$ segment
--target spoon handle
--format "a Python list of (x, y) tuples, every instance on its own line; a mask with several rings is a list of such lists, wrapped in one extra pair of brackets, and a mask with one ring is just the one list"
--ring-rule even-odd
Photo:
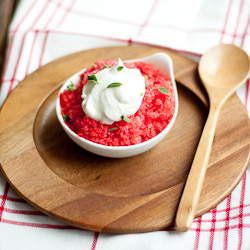
[(190, 170), (180, 202), (178, 208), (175, 220), (175, 227), (177, 231), (186, 231), (190, 228), (194, 218), (202, 187), (212, 146), (217, 121), (219, 112), (218, 106), (216, 107), (210, 107), (209, 114), (204, 128), (202, 133), (196, 153)]

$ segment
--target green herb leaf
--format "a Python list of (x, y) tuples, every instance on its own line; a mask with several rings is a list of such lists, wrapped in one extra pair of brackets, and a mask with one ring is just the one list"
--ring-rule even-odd
[(116, 127), (114, 127), (108, 130), (109, 131), (113, 131), (119, 129)]
[(140, 92), (140, 96), (143, 96), (145, 94), (141, 93)]
[(116, 82), (109, 84), (107, 87), (107, 88), (116, 87), (123, 85), (124, 84), (117, 82)]
[(148, 80), (149, 79), (147, 75), (144, 75), (144, 78)]
[(145, 82), (145, 87), (148, 87), (149, 84), (147, 83), (149, 82)]
[(170, 95), (168, 90), (167, 89), (163, 87), (159, 87), (158, 90), (162, 93), (166, 95)]
[(63, 120), (65, 121), (69, 121), (70, 119), (67, 115), (63, 115)]
[(122, 114), (121, 119), (129, 123), (130, 122), (132, 121), (127, 117), (123, 115)]
[(124, 68), (124, 66), (121, 66), (117, 67), (117, 70), (120, 71)]
[(108, 63), (106, 63), (103, 68), (103, 69), (108, 68), (109, 68), (109, 67)]
[(97, 83), (97, 79), (95, 75), (88, 75), (87, 78), (88, 76), (88, 81), (96, 81)]
[(74, 91), (76, 89), (73, 84), (71, 80), (70, 82), (72, 83), (68, 85), (67, 88), (72, 91)]

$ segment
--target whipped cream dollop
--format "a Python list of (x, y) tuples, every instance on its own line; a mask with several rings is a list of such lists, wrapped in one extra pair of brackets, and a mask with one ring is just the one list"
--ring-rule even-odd
[(83, 88), (82, 93), (83, 102), (82, 103), (82, 108), (86, 115), (95, 120), (100, 121), (105, 124), (112, 124), (116, 121), (121, 121), (123, 116), (127, 117), (136, 113), (140, 106), (145, 92), (145, 79), (138, 69), (130, 69), (125, 66), (120, 58), (117, 63), (112, 67), (103, 69), (94, 75), (87, 77), (90, 79)]

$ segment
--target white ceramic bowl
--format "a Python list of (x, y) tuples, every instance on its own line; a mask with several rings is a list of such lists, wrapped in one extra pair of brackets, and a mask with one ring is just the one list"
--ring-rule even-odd
[(65, 123), (61, 114), (61, 111), (59, 95), (65, 90), (70, 83), (77, 84), (80, 79), (79, 75), (85, 71), (85, 69), (77, 73), (68, 79), (62, 87), (59, 92), (56, 104), (56, 112), (60, 123), (67, 134), (73, 141), (86, 150), (91, 152), (95, 154), (107, 157), (116, 158), (128, 157), (140, 154), (150, 149), (160, 142), (166, 135), (170, 130), (173, 125), (177, 115), (178, 109), (178, 99), (176, 83), (174, 78), (173, 69), (173, 64), (171, 58), (167, 54), (163, 53), (157, 53), (147, 57), (134, 60), (126, 61), (128, 62), (139, 61), (147, 63), (153, 65), (155, 69), (158, 69), (160, 73), (171, 79), (173, 85), (175, 96), (176, 105), (175, 106), (175, 111), (171, 121), (165, 129), (157, 135), (149, 140), (135, 145), (125, 146), (107, 146), (95, 143), (84, 138), (80, 137), (69, 128)]

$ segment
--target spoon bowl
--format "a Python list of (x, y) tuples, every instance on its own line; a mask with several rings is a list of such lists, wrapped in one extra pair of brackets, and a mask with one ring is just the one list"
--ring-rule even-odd
[(245, 51), (238, 47), (234, 45), (230, 44), (220, 44), (220, 45), (213, 47), (206, 52), (201, 58), (198, 69), (200, 77), (206, 89), (209, 96), (210, 103), (216, 95), (216, 100), (220, 94), (220, 98), (227, 99), (231, 94), (235, 92), (238, 87), (245, 82), (248, 76), (249, 70), (249, 58)]
[(175, 220), (175, 228), (179, 231), (186, 231), (190, 228), (193, 221), (204, 179), (213, 142), (217, 120), (219, 115), (219, 112), (224, 102), (245, 82), (249, 75), (250, 69), (250, 63), (248, 55), (240, 48), (231, 44), (221, 44), (208, 50), (201, 58), (198, 69), (200, 77), (208, 94), (210, 104), (208, 117), (202, 133), (198, 147), (188, 176), (180, 202), (178, 208)]

